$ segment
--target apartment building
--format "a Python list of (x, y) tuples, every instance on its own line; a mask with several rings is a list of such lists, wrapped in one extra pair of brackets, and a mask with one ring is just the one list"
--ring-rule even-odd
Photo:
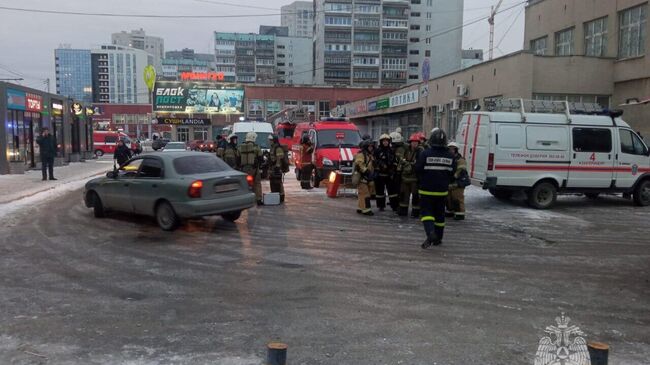
[(215, 72), (224, 72), (224, 81), (229, 82), (267, 84), (274, 84), (277, 78), (275, 54), (275, 35), (264, 35), (235, 33), (215, 32)]

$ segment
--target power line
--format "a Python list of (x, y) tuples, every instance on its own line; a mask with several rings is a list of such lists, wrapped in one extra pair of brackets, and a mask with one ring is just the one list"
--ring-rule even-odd
[(219, 1), (201, 0), (193, 0), (196, 2), (207, 3), (209, 4), (222, 5), (234, 7), (248, 8), (248, 9), (252, 8), (256, 9), (269, 10), (277, 11), (277, 8), (259, 7), (261, 6), (246, 5)]
[(502, 37), (497, 44), (497, 48), (499, 48), (499, 47), (514, 25), (521, 15), (525, 9), (526, 8), (522, 8), (519, 12), (514, 18), (513, 22), (510, 25)]

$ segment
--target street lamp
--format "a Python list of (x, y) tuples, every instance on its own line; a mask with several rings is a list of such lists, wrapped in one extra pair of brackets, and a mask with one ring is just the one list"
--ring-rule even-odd
[(241, 121), (242, 123), (245, 119), (245, 117), (241, 116), (239, 118), (240, 123)]

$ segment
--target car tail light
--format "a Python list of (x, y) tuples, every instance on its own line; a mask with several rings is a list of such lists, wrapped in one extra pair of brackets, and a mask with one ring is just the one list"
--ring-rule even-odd
[(248, 182), (249, 187), (253, 187), (253, 185), (254, 179), (252, 175), (247, 175), (246, 178), (247, 184)]
[(492, 153), (490, 153), (488, 157), (488, 168), (487, 166), (488, 171), (490, 171), (494, 170), (494, 154)]
[(203, 185), (203, 183), (200, 179), (196, 181), (192, 182), (188, 190), (188, 196), (191, 198), (200, 198)]

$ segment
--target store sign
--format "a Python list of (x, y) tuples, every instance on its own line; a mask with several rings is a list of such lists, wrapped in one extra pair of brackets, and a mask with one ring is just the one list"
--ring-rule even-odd
[(43, 108), (42, 107), (42, 96), (35, 94), (30, 93), (26, 93), (26, 102), (25, 106), (27, 111), (37, 112), (41, 112)]
[(73, 114), (78, 116), (83, 114), (83, 106), (79, 103), (73, 103), (71, 107), (71, 110)]
[(63, 110), (63, 105), (61, 103), (53, 102), (52, 103), (52, 109), (59, 110)]
[(206, 118), (172, 118), (158, 117), (157, 120), (158, 124), (175, 125), (195, 125), (193, 126), (211, 125), (211, 120)]
[(390, 97), (390, 102), (389, 107), (396, 107), (419, 102), (419, 90), (411, 90), (411, 91), (404, 93), (396, 95)]
[(216, 114), (241, 114), (243, 110), (244, 89), (240, 88), (224, 88), (211, 83), (187, 83), (171, 81), (162, 81), (156, 83), (153, 93), (154, 97), (154, 111), (161, 112), (199, 113)]
[(17, 90), (11, 89), (6, 89), (7, 99), (7, 108), (17, 110), (25, 110), (26, 100), (26, 96), (25, 92)]
[(198, 81), (202, 80), (211, 81), (224, 81), (224, 72), (181, 72), (181, 80), (188, 81)]
[(368, 111), (370, 112), (383, 109), (387, 109), (389, 106), (389, 100), (390, 99), (386, 98), (385, 99), (381, 99), (374, 101), (369, 102), (368, 105)]

